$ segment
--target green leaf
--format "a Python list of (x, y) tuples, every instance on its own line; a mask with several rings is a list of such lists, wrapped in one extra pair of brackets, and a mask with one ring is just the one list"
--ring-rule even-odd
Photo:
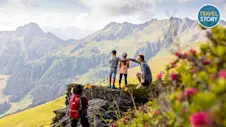
[(206, 110), (208, 109), (215, 104), (216, 97), (215, 94), (208, 92), (209, 93), (200, 92), (202, 93), (197, 93), (196, 95), (192, 97), (193, 102), (192, 103), (196, 105), (198, 106), (196, 107), (201, 107), (202, 110)]
[(209, 49), (209, 45), (207, 44), (202, 44), (201, 43), (200, 48), (203, 53), (206, 53), (208, 50)]

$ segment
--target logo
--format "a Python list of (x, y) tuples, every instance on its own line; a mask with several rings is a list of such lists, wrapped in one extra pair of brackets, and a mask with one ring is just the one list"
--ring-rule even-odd
[(201, 26), (203, 26), (205, 28), (212, 28), (214, 27), (219, 23), (220, 19), (220, 12), (217, 7), (216, 7), (213, 5), (205, 5), (199, 10), (198, 15), (198, 20)]

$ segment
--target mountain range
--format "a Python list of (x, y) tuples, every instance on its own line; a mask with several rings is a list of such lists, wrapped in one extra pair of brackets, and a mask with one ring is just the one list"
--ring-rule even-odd
[[(132, 24), (127, 22), (121, 23), (112, 22), (102, 29), (82, 39), (78, 40), (70, 39), (66, 41), (61, 39), (52, 33), (46, 33), (35, 23), (30, 23), (20, 27), (13, 31), (4, 31), (0, 32), (0, 75), (5, 78), (0, 78), (0, 83), (4, 84), (0, 88), (0, 110), (1, 108), (0, 116), (1, 116), (11, 113), (46, 102), (63, 95), (67, 84), (73, 81), (80, 83), (95, 83), (107, 79), (108, 65), (108, 60), (112, 49), (117, 49), (119, 57), (122, 52), (128, 52), (129, 57), (135, 57), (141, 53), (145, 55), (146, 61), (149, 61), (157, 55), (166, 51), (176, 42), (180, 42), (180, 46), (186, 46), (206, 39), (204, 29), (203, 31), (196, 21), (187, 18), (179, 19), (181, 18), (170, 17), (172, 18), (162, 20), (152, 19), (151, 21), (141, 24)], [(225, 21), (221, 21), (221, 25), (226, 25)], [(135, 67), (136, 65), (132, 63), (131, 67)]]

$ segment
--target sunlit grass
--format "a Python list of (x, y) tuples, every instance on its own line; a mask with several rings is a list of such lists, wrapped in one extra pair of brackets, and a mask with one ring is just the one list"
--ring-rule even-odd
[(0, 119), (0, 127), (49, 127), (52, 120), (52, 118), (56, 115), (52, 112), (55, 110), (65, 107), (64, 101), (65, 101), (64, 97), (61, 97), (57, 99), (47, 103), (34, 108), (29, 109), (24, 111), (20, 113), (14, 114)]

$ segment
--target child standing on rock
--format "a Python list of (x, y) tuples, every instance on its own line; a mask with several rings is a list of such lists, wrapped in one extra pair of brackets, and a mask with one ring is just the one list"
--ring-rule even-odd
[(115, 81), (117, 73), (117, 70), (118, 64), (121, 59), (115, 55), (117, 54), (116, 50), (113, 50), (111, 53), (112, 55), (109, 61), (110, 66), (109, 71), (109, 86), (111, 89), (111, 85), (113, 89), (116, 89), (115, 85)]
[(129, 59), (127, 59), (127, 53), (123, 53), (122, 56), (122, 61), (121, 59), (119, 67), (120, 69), (119, 83), (119, 87), (121, 90), (121, 85), (122, 77), (124, 76), (125, 85), (124, 88), (128, 87), (127, 86), (127, 76), (129, 65)]
[(89, 127), (90, 125), (88, 121), (87, 116), (88, 101), (86, 97), (84, 96), (82, 96), (83, 88), (81, 85), (78, 85), (73, 88), (73, 93), (70, 98), (70, 108), (69, 113), (71, 121), (71, 127), (77, 127), (77, 124), (80, 120), (81, 125), (84, 127)]

